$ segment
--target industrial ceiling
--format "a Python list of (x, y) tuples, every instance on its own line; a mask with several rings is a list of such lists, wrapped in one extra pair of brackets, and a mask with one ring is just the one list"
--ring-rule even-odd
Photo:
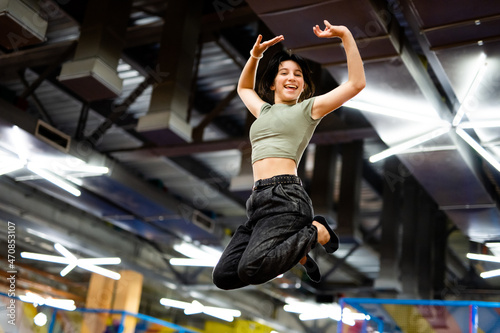
[[(469, 261), (466, 252), (494, 253), (483, 244), (500, 240), (499, 179), (500, 141), (500, 1), (437, 1), (425, 0), (238, 1), (80, 0), (9, 0), (0, 13), (0, 197), (0, 221), (16, 223), (17, 251), (57, 254), (53, 243), (61, 244), (81, 257), (121, 256), (123, 268), (135, 270), (145, 275), (145, 290), (140, 309), (161, 317), (166, 313), (157, 296), (163, 293), (185, 300), (201, 298), (212, 304), (240, 309), (248, 319), (259, 319), (285, 332), (306, 331), (312, 326), (281, 310), (287, 297), (330, 303), (343, 296), (437, 298), (495, 297), (498, 279), (481, 279), (478, 274), (496, 265)], [(180, 256), (173, 246), (184, 242), (221, 250), (237, 226), (245, 221), (245, 203), (252, 186), (247, 130), (253, 120), (234, 90), (240, 73), (258, 33), (267, 38), (282, 34), (286, 37), (280, 46), (311, 60), (318, 94), (334, 88), (348, 76), (341, 40), (316, 38), (311, 29), (325, 20), (348, 27), (357, 40), (367, 76), (367, 87), (359, 96), (321, 121), (298, 171), (314, 203), (315, 212), (325, 214), (341, 236), (341, 248), (333, 255), (313, 251), (323, 273), (322, 283), (311, 283), (300, 266), (268, 283), (230, 292), (218, 290), (211, 282), (211, 268), (171, 266), (169, 259)], [(71, 296), (83, 303), (89, 273), (78, 269), (63, 278), (58, 276), (61, 266), (18, 259), (21, 270), (20, 288), (42, 292), (54, 296)], [(46, 180), (43, 172), (50, 173), (80, 193), (74, 195)], [(81, 166), (107, 167), (108, 172), (100, 175)], [(7, 170), (13, 160), (24, 161), (20, 167)], [(396, 154), (374, 161), (379, 154), (388, 151)], [(175, 317), (181, 324), (189, 321), (180, 314)]]

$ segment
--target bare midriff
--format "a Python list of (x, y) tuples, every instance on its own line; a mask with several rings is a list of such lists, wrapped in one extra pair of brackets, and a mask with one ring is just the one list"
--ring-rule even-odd
[(253, 165), (253, 169), (254, 181), (273, 177), (273, 176), (286, 174), (297, 175), (297, 169), (296, 164), (294, 160), (289, 158), (283, 158), (271, 157), (256, 161)]

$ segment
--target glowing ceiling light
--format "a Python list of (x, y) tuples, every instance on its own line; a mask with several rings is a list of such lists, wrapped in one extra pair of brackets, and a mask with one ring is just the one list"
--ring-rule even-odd
[(428, 117), (413, 113), (401, 111), (405, 108), (403, 106), (400, 110), (394, 109), (378, 105), (367, 102), (355, 100), (350, 100), (343, 104), (344, 106), (356, 109), (363, 111), (392, 117), (397, 118), (414, 121), (426, 123), (434, 123), (437, 121), (443, 121), (438, 118)]
[(460, 128), (456, 128), (456, 133), (474, 149), (496, 169), (500, 172), (500, 164), (493, 155), (492, 155), (488, 152), (477, 142), (468, 134), (462, 129)]
[(191, 266), (210, 267), (214, 267), (217, 263), (222, 253), (222, 252), (207, 246), (203, 245), (196, 245), (187, 242), (183, 242), (172, 247), (178, 252), (190, 258), (173, 258), (169, 261), (171, 265), (178, 266)]
[(238, 310), (224, 308), (205, 306), (196, 300), (190, 303), (164, 298), (160, 299), (160, 304), (169, 307), (173, 307), (181, 309), (184, 309), (184, 313), (187, 315), (190, 315), (202, 313), (230, 322), (234, 321), (234, 317), (238, 317), (241, 316), (241, 312)]
[(484, 121), (462, 122), (457, 127), (464, 129), (471, 128), (485, 128), (500, 127), (500, 120), (486, 120)]
[(409, 140), (398, 145), (393, 146), (381, 152), (371, 156), (369, 159), (370, 162), (374, 163), (381, 160), (404, 151), (417, 145), (424, 143), (433, 139), (439, 136), (449, 132), (450, 128), (448, 123), (448, 126), (435, 130), (433, 130), (425, 134), (415, 138)]
[(81, 195), (81, 192), (76, 187), (47, 170), (38, 167), (34, 163), (30, 162), (27, 166), (29, 170), (37, 174), (48, 181), (61, 188), (72, 194), (77, 197)]
[(171, 265), (176, 266), (187, 266), (206, 267), (213, 267), (217, 264), (218, 260), (219, 259), (206, 259), (186, 258), (173, 258), (169, 261)]
[(19, 296), (20, 300), (28, 303), (32, 303), (35, 307), (45, 305), (70, 311), (74, 311), (76, 309), (75, 302), (70, 299), (63, 299), (45, 298), (37, 294), (31, 292), (27, 292), (26, 295)]
[(467, 104), (472, 97), (473, 97), (477, 90), (483, 78), (486, 73), (486, 68), (487, 64), (486, 59), (486, 55), (482, 52), (478, 60), (479, 67), (470, 85), (465, 94), (460, 102), (460, 106), (452, 122), (452, 126), (457, 126), (461, 121), (465, 113)]
[(474, 260), (478, 260), (491, 262), (495, 262), (500, 263), (500, 257), (495, 256), (491, 255), (488, 255), (478, 254), (469, 253), (465, 256), (468, 258)]
[(45, 326), (48, 320), (46, 315), (43, 313), (39, 313), (32, 319), (34, 320), (34, 324), (40, 327), (41, 327)]
[(495, 269), (497, 270), (493, 270), (480, 273), (480, 276), (483, 278), (489, 278), (493, 277), (500, 276), (500, 269)]
[(0, 166), (0, 175), (6, 174), (20, 169), (24, 167), (25, 163), (18, 159), (6, 158), (2, 156), (2, 163)]
[(67, 265), (60, 273), (61, 276), (65, 276), (72, 270), (77, 267), (117, 280), (122, 276), (118, 273), (98, 266), (96, 265), (113, 265), (121, 263), (121, 259), (116, 257), (108, 258), (88, 258), (80, 259), (75, 256), (60, 244), (56, 243), (54, 246), (57, 251), (63, 255), (63, 257), (27, 252), (21, 252), (21, 258), (58, 263)]

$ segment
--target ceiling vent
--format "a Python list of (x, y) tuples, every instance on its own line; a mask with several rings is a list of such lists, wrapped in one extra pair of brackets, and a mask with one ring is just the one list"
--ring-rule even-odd
[(35, 136), (54, 147), (66, 153), (69, 151), (70, 144), (71, 140), (70, 136), (60, 131), (46, 123), (40, 120), (39, 120), (36, 127)]
[(215, 225), (214, 221), (205, 215), (198, 211), (194, 211), (193, 213), (192, 220), (193, 224), (211, 233), (213, 233), (215, 226)]

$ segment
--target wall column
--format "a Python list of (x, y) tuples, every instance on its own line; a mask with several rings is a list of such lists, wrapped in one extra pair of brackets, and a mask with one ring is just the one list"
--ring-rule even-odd
[[(116, 280), (94, 273), (91, 274), (85, 307), (91, 309), (110, 309)], [(108, 313), (85, 313), (84, 316), (81, 329), (81, 333), (87, 333), (104, 332), (106, 329), (106, 322), (108, 317)]]
[[(115, 295), (112, 308), (115, 310), (125, 311), (133, 313), (138, 313), (141, 298), (143, 282), (143, 275), (137, 272), (129, 270), (124, 270), (120, 272), (121, 276), (120, 280), (117, 281), (116, 286)], [(126, 316), (124, 323), (124, 329), (121, 333), (131, 333), (135, 332), (136, 321), (136, 317)], [(121, 319), (121, 315), (116, 315), (117, 320)]]

